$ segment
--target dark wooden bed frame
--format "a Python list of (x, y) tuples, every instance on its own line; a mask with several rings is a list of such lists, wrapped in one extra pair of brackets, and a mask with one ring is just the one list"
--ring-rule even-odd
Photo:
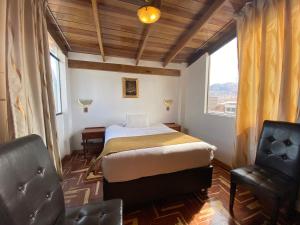
[(176, 195), (194, 192), (201, 191), (206, 193), (208, 188), (211, 187), (212, 179), (213, 166), (211, 164), (210, 166), (191, 169), (181, 171), (177, 172), (146, 177), (124, 182), (116, 182), (110, 183), (104, 178), (103, 190), (104, 192), (104, 200), (119, 198), (123, 199), (124, 205), (127, 206), (131, 206), (148, 202)]

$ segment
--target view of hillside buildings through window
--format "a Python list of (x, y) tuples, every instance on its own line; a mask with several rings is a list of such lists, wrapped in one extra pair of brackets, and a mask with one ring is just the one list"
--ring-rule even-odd
[(237, 47), (237, 41), (238, 40), (234, 39), (212, 54), (210, 56), (209, 83), (207, 104), (207, 113), (215, 113), (225, 115), (230, 115), (234, 116), (236, 113), (237, 98), (238, 84), (238, 70)]

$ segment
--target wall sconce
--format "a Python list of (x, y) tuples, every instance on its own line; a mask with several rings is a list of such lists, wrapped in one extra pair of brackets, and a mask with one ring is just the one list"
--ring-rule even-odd
[(91, 99), (78, 99), (79, 106), (80, 105), (83, 109), (83, 110), (85, 113), (88, 112), (88, 107), (92, 104), (93, 100)]
[(169, 111), (171, 106), (172, 106), (173, 102), (174, 101), (170, 99), (166, 99), (165, 98), (164, 103), (166, 107), (166, 110)]

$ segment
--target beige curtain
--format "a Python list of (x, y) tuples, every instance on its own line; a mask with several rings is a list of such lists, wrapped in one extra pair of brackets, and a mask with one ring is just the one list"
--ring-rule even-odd
[(300, 79), (300, 0), (257, 0), (252, 3), (247, 5), (241, 12), (237, 19), (238, 52), (239, 62), (239, 70), (240, 74), (236, 124), (237, 140), (235, 166), (239, 166), (252, 163), (255, 158), (256, 148), (262, 126), (264, 120), (279, 120), (295, 122), (297, 118), (298, 103)]
[(8, 140), (8, 136), (7, 117), (7, 106), (6, 108), (7, 103), (6, 90), (6, 84), (5, 67), (6, 69), (5, 62), (5, 38), (6, 18), (6, 1), (0, 1), (0, 143), (4, 142)]
[[(2, 75), (0, 80), (2, 104), (1, 109), (0, 137), (2, 142), (34, 133), (42, 136), (47, 146), (59, 174), (61, 175), (61, 165), (58, 148), (55, 118), (55, 110), (52, 86), (51, 72), (49, 56), (48, 38), (47, 27), (45, 18), (46, 8), (46, 1), (42, 0), (2, 0), (1, 2), (5, 7), (1, 9), (1, 18), (7, 20), (3, 28), (1, 21), (1, 34), (6, 36), (1, 37), (1, 41), (5, 40), (6, 51), (3, 58), (1, 56), (1, 70), (3, 63), (6, 67)], [(8, 119), (2, 119), (2, 115), (8, 115)]]

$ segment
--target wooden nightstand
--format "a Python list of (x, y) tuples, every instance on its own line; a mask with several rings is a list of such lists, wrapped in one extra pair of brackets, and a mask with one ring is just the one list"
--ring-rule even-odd
[(164, 123), (164, 125), (168, 126), (170, 128), (180, 132), (181, 130), (181, 126), (179, 124), (173, 123)]
[[(88, 148), (92, 147), (94, 148), (98, 148), (102, 150), (104, 144), (105, 134), (105, 127), (87, 127), (89, 128), (85, 128), (82, 133), (82, 142), (84, 154), (85, 159), (87, 154)], [(97, 140), (100, 139), (102, 140)]]

